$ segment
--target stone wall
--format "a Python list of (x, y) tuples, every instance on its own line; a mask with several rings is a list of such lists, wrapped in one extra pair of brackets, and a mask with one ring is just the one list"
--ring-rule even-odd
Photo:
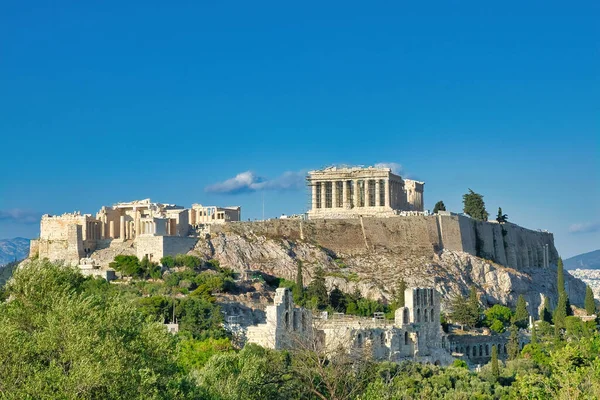
[(302, 240), (317, 244), (338, 254), (353, 255), (380, 249), (417, 254), (428, 254), (445, 249), (464, 252), (516, 269), (543, 266), (543, 246), (548, 244), (551, 264), (556, 264), (558, 257), (552, 233), (530, 230), (511, 223), (502, 224), (474, 220), (468, 217), (455, 215), (418, 216), (397, 216), (386, 218), (365, 217), (357, 219), (322, 219), (305, 221), (284, 219), (259, 222), (237, 222), (211, 228), (211, 235), (234, 233), (244, 237), (251, 235), (286, 239), (294, 241)]
[(163, 236), (139, 236), (136, 240), (137, 249), (136, 249), (138, 258), (142, 259), (147, 254), (151, 261), (159, 262), (162, 257), (169, 255), (185, 254), (193, 249), (198, 239), (193, 237)]

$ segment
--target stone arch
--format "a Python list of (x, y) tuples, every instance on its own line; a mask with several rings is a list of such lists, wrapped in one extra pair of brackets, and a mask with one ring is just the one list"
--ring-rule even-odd
[(469, 355), (470, 351), (470, 346), (466, 346), (465, 351), (465, 355), (468, 357), (470, 354)]
[(428, 322), (428, 310), (426, 309), (424, 309), (424, 314), (423, 319), (424, 317), (423, 321), (425, 322)]
[(404, 341), (405, 345), (408, 345), (409, 343), (409, 336), (408, 332), (405, 332), (404, 337)]
[(417, 309), (416, 317), (416, 321), (417, 323), (421, 322), (421, 318), (420, 309)]
[(437, 322), (435, 321), (434, 320), (434, 310), (435, 309), (431, 308), (430, 313), (430, 322)]
[(404, 324), (408, 324), (410, 322), (409, 319), (409, 312), (408, 308), (405, 308), (403, 312), (403, 322)]
[(287, 310), (284, 314), (284, 322), (286, 330), (288, 327), (289, 329), (289, 314)]
[(440, 366), (441, 364), (440, 360), (435, 360), (434, 365), (436, 366)]
[(479, 356), (482, 357), (483, 355), (483, 345), (479, 345)]
[(385, 345), (385, 334), (386, 333), (382, 332), (380, 334), (380, 345), (383, 346)]
[(486, 344), (485, 347), (485, 355), (488, 356), (489, 356), (489, 344)]

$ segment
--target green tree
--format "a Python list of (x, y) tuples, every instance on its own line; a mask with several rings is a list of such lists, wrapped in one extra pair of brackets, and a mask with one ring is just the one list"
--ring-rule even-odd
[(113, 262), (109, 263), (109, 267), (113, 269), (122, 273), (123, 275), (137, 277), (143, 275), (139, 259), (133, 255), (116, 255)]
[(496, 344), (492, 345), (491, 354), (491, 361), (492, 375), (496, 381), (498, 379), (500, 375), (499, 369), (498, 352)]
[(345, 312), (347, 306), (346, 301), (346, 297), (342, 291), (336, 286), (329, 294), (329, 304), (335, 311), (340, 312)]
[(559, 293), (557, 305), (556, 309), (554, 310), (553, 321), (557, 334), (560, 330), (565, 328), (565, 319), (567, 316), (567, 296), (564, 290)]
[(513, 317), (513, 313), (511, 309), (505, 306), (497, 304), (488, 309), (484, 311), (485, 319), (484, 324), (494, 331), (498, 333), (504, 332), (506, 326), (508, 326)]
[(536, 343), (537, 345), (537, 328), (535, 322), (531, 328), (531, 344), (535, 345)]
[(552, 323), (552, 312), (551, 310), (548, 296), (544, 296), (543, 309), (542, 307), (541, 318), (542, 320), (548, 323)]
[(405, 290), (407, 289), (407, 285), (406, 281), (402, 278), (399, 282), (397, 287), (395, 291), (395, 295), (392, 303), (392, 307), (394, 310), (405, 306)]
[(450, 311), (449, 315), (452, 321), (463, 326), (466, 325), (472, 327), (476, 326), (479, 321), (480, 311), (476, 288), (472, 287), (469, 294), (469, 297), (466, 298), (459, 294), (454, 296), (450, 299), (449, 310)]
[(468, 309), (470, 316), (470, 322), (471, 326), (475, 326), (479, 325), (481, 313), (481, 309), (478, 296), (477, 290), (475, 286), (471, 286), (469, 296), (468, 305)]
[(585, 305), (585, 309), (588, 315), (592, 315), (595, 314), (596, 310), (596, 306), (593, 292), (589, 284), (586, 288), (585, 302), (584, 305)]
[(297, 260), (297, 267), (296, 282), (292, 290), (293, 298), (295, 303), (301, 306), (304, 304), (304, 294), (303, 271), (303, 265), (301, 260)]
[(473, 190), (469, 189), (469, 193), (463, 195), (463, 209), (464, 213), (468, 215), (477, 220), (487, 221), (489, 215), (485, 208), (485, 204), (482, 195), (474, 192)]
[(175, 260), (173, 256), (169, 255), (165, 256), (160, 259), (160, 264), (165, 267), (168, 268), (173, 268), (175, 265)]
[(149, 320), (133, 306), (131, 299), (105, 286), (93, 286), (108, 289), (104, 296), (87, 290), (87, 283), (93, 279), (83, 277), (74, 269), (43, 260), (33, 262), (15, 272), (14, 279), (6, 286), (12, 301), (0, 304), (0, 397), (7, 399), (146, 399), (191, 398), (193, 387), (179, 371), (176, 361), (176, 339), (159, 323)]
[(325, 308), (328, 304), (329, 297), (325, 282), (325, 274), (323, 268), (319, 265), (315, 270), (314, 276), (308, 287), (306, 292), (308, 299), (310, 299), (317, 308), (321, 309)]
[(558, 294), (565, 291), (564, 272), (564, 265), (561, 257), (559, 257), (557, 264), (557, 286)]
[(510, 332), (509, 340), (507, 346), (508, 359), (513, 360), (518, 357), (520, 350), (519, 340), (518, 327), (515, 325), (511, 325)]
[(523, 295), (519, 295), (517, 302), (516, 310), (512, 320), (512, 322), (520, 328), (523, 329), (527, 327), (528, 323), (529, 314), (527, 310), (527, 305)]
[(438, 201), (434, 206), (433, 213), (435, 214), (439, 212), (437, 211), (446, 211), (446, 207), (443, 201)]
[(506, 223), (508, 219), (508, 215), (507, 214), (503, 214), (501, 206), (500, 208), (499, 206), (498, 211), (497, 217), (496, 219), (498, 223)]

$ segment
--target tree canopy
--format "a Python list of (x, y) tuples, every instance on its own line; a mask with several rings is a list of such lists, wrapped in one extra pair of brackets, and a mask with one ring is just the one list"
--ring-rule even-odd
[(443, 201), (439, 201), (434, 205), (433, 212), (435, 214), (439, 211), (446, 211), (446, 207)]
[(477, 220), (487, 221), (489, 215), (485, 208), (485, 204), (483, 199), (483, 195), (474, 192), (473, 190), (469, 189), (469, 192), (463, 195), (463, 209), (464, 213), (468, 215)]

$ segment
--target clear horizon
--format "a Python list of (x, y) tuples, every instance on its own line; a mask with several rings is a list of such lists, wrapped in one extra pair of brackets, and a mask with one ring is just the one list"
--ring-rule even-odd
[(193, 3), (175, 7), (157, 2), (119, 2), (54, 4), (38, 1), (26, 5), (6, 4), (0, 16), (0, 55), (0, 129), (4, 151), (0, 163), (4, 174), (0, 184), (0, 238), (38, 236), (40, 215), (70, 212), (94, 213), (103, 205), (144, 198), (163, 203), (242, 206), (242, 219), (262, 219), (263, 199), (267, 218), (307, 211), (308, 197), (303, 178), (308, 170), (335, 164), (361, 165), (390, 164), (404, 177), (425, 181), (424, 204), (430, 211), (437, 200), (443, 200), (450, 211), (462, 212), (462, 196), (470, 188), (483, 195), (491, 220), (500, 206), (514, 224), (553, 232), (556, 246), (563, 258), (600, 249), (600, 127), (598, 116), (600, 53), (598, 48), (600, 5), (596, 2), (486, 5), (475, 2), (432, 5), (337, 2), (292, 4), (231, 2), (226, 4)]

